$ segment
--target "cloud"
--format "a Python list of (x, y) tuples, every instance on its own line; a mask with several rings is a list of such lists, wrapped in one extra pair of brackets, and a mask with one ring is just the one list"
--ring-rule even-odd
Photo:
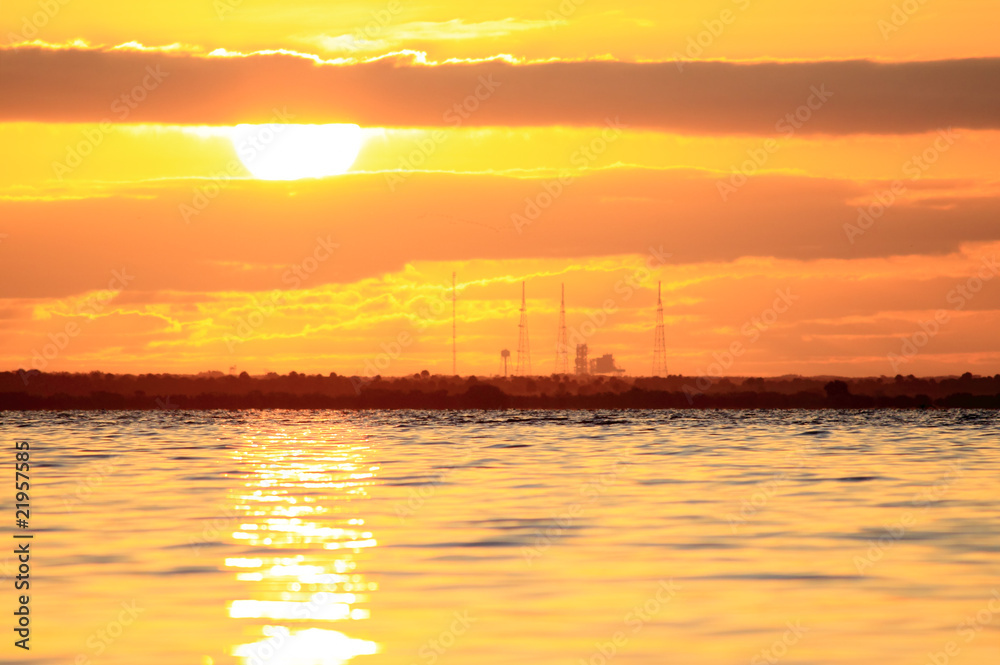
[(478, 22), (467, 22), (461, 19), (454, 19), (447, 21), (417, 21), (398, 25), (376, 26), (369, 28), (359, 28), (353, 33), (335, 35), (321, 34), (300, 38), (302, 43), (318, 46), (325, 51), (333, 53), (384, 52), (432, 42), (495, 39), (515, 33), (553, 27), (554, 23), (547, 20), (520, 20), (512, 18)]
[[(995, 371), (999, 351), (995, 329), (1000, 317), (1000, 289), (991, 281), (958, 312), (947, 295), (980, 269), (982, 255), (996, 254), (1000, 242), (942, 256), (809, 261), (745, 259), (727, 263), (668, 264), (643, 277), (635, 270), (643, 264), (643, 255), (608, 256), (599, 260), (539, 259), (409, 264), (401, 271), (355, 281), (343, 286), (317, 285), (284, 294), (279, 308), (270, 307), (270, 292), (145, 291), (129, 288), (117, 294), (95, 318), (75, 314), (80, 302), (96, 302), (96, 292), (73, 298), (0, 300), (0, 368), (30, 367), (36, 360), (34, 351), (52, 344), (51, 336), (74, 322), (81, 330), (48, 369), (142, 371), (198, 371), (237, 364), (240, 369), (355, 373), (404, 331), (415, 340), (385, 374), (450, 369), (450, 275), (457, 267), (459, 278), (459, 346), (462, 371), (496, 371), (499, 350), (516, 341), (521, 278), (528, 279), (528, 298), (536, 371), (550, 372), (561, 284), (566, 283), (567, 323), (573, 335), (611, 299), (618, 305), (589, 339), (593, 351), (611, 352), (632, 372), (648, 371), (657, 280), (663, 279), (671, 372), (702, 373), (735, 341), (745, 342), (748, 351), (731, 370), (735, 375), (774, 374), (785, 372), (876, 374), (893, 373), (885, 356), (943, 308), (951, 319), (903, 373)], [(791, 308), (752, 339), (744, 327), (772, 305), (779, 290), (794, 298)], [(32, 316), (32, 311), (51, 312), (47, 317)]]
[[(869, 199), (886, 184), (774, 175), (753, 178), (727, 202), (720, 200), (715, 176), (695, 171), (668, 171), (619, 168), (582, 175), (559, 191), (553, 180), (468, 174), (413, 173), (391, 193), (384, 174), (359, 174), (289, 183), (232, 181), (220, 188), (209, 180), (173, 181), (120, 187), (114, 197), (55, 201), (0, 201), (0, 213), (8, 237), (0, 247), (0, 297), (62, 296), (105, 285), (111, 270), (124, 267), (137, 275), (136, 288), (151, 290), (264, 290), (289, 287), (284, 273), (310, 256), (322, 237), (340, 245), (333, 258), (318, 265), (306, 285), (346, 283), (391, 272), (417, 261), (560, 259), (646, 253), (651, 245), (670, 253), (674, 264), (730, 261), (751, 256), (809, 260), (947, 254), (967, 243), (1000, 241), (1000, 198), (951, 193), (948, 181), (923, 180), (909, 185), (913, 191), (936, 190), (938, 198), (900, 198), (851, 243), (843, 225), (859, 223), (856, 201)], [(200, 195), (202, 209), (185, 224), (179, 206), (193, 206)], [(518, 233), (513, 215), (531, 219)]]
[[(892, 134), (922, 132), (950, 126), (980, 129), (1000, 127), (1000, 58), (913, 62), (836, 61), (764, 63), (686, 62), (633, 63), (609, 61), (514, 63), (497, 60), (426, 65), (402, 56), (352, 64), (329, 64), (317, 58), (286, 52), (217, 56), (144, 50), (56, 49), (21, 47), (2, 49), (0, 67), (5, 93), (0, 100), (0, 120), (153, 122), (187, 124), (227, 124), (270, 121), (276, 108), (286, 108), (296, 122), (358, 124), (364, 126), (600, 126), (613, 117), (630, 127), (699, 134), (786, 134), (792, 126), (796, 135), (870, 133)], [(150, 89), (150, 72), (159, 73), (155, 89)]]

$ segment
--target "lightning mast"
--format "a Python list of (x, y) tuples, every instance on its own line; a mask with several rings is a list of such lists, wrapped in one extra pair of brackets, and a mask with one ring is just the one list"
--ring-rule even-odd
[(564, 284), (562, 284), (561, 302), (557, 334), (556, 349), (555, 372), (558, 374), (568, 374), (568, 338), (566, 326), (565, 307), (565, 291)]
[(520, 311), (519, 336), (519, 341), (517, 355), (517, 361), (515, 373), (521, 376), (527, 376), (531, 375), (531, 367), (526, 303), (526, 297), (525, 282), (522, 281), (522, 303)]
[(661, 293), (661, 283), (658, 281), (658, 294), (656, 320), (654, 339), (653, 361), (652, 376), (667, 376), (666, 348), (665, 347), (665, 328), (663, 318), (663, 309)]
[(456, 273), (453, 270), (452, 281), (453, 318), (453, 375), (457, 375), (457, 322), (456, 324), (457, 318), (456, 314), (457, 310), (456, 274)]

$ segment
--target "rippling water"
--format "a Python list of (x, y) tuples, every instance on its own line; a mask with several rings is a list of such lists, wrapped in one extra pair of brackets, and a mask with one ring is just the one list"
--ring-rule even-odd
[[(1000, 663), (1000, 417), (993, 412), (605, 412), (137, 412), (0, 414), (5, 448), (26, 439), (32, 447), (32, 651), (20, 656), (5, 644), (3, 662), (292, 665), (410, 663), (692, 663), (984, 663)], [(1, 496), (4, 514), (13, 517), (13, 489)], [(14, 593), (8, 580), (3, 602), (13, 607)], [(10, 555), (2, 561), (8, 578), (15, 566)]]

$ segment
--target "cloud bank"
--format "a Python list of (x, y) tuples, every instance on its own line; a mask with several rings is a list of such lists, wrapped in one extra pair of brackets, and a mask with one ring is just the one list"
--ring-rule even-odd
[(348, 122), (368, 126), (404, 127), (465, 126), (601, 126), (612, 117), (631, 127), (682, 133), (782, 135), (791, 131), (798, 134), (915, 133), (951, 126), (975, 129), (1000, 128), (1000, 58), (885, 63), (864, 60), (774, 63), (678, 62), (634, 63), (611, 61), (553, 62), (519, 64), (498, 60), (428, 65), (403, 56), (355, 64), (332, 64), (298, 54), (271, 53), (229, 57), (149, 50), (28, 47), (0, 49), (0, 79), (5, 93), (0, 98), (0, 121), (98, 122), (110, 121), (191, 124), (227, 124), (274, 121), (275, 109), (287, 109), (297, 122), (318, 123)]

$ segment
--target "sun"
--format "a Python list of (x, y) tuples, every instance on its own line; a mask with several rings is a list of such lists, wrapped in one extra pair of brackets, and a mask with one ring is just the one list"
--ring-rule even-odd
[(240, 161), (255, 178), (265, 180), (294, 180), (304, 178), (317, 178), (345, 173), (352, 166), (361, 148), (362, 132), (358, 125), (346, 124), (302, 125), (296, 124), (241, 124), (234, 127), (230, 136)]

